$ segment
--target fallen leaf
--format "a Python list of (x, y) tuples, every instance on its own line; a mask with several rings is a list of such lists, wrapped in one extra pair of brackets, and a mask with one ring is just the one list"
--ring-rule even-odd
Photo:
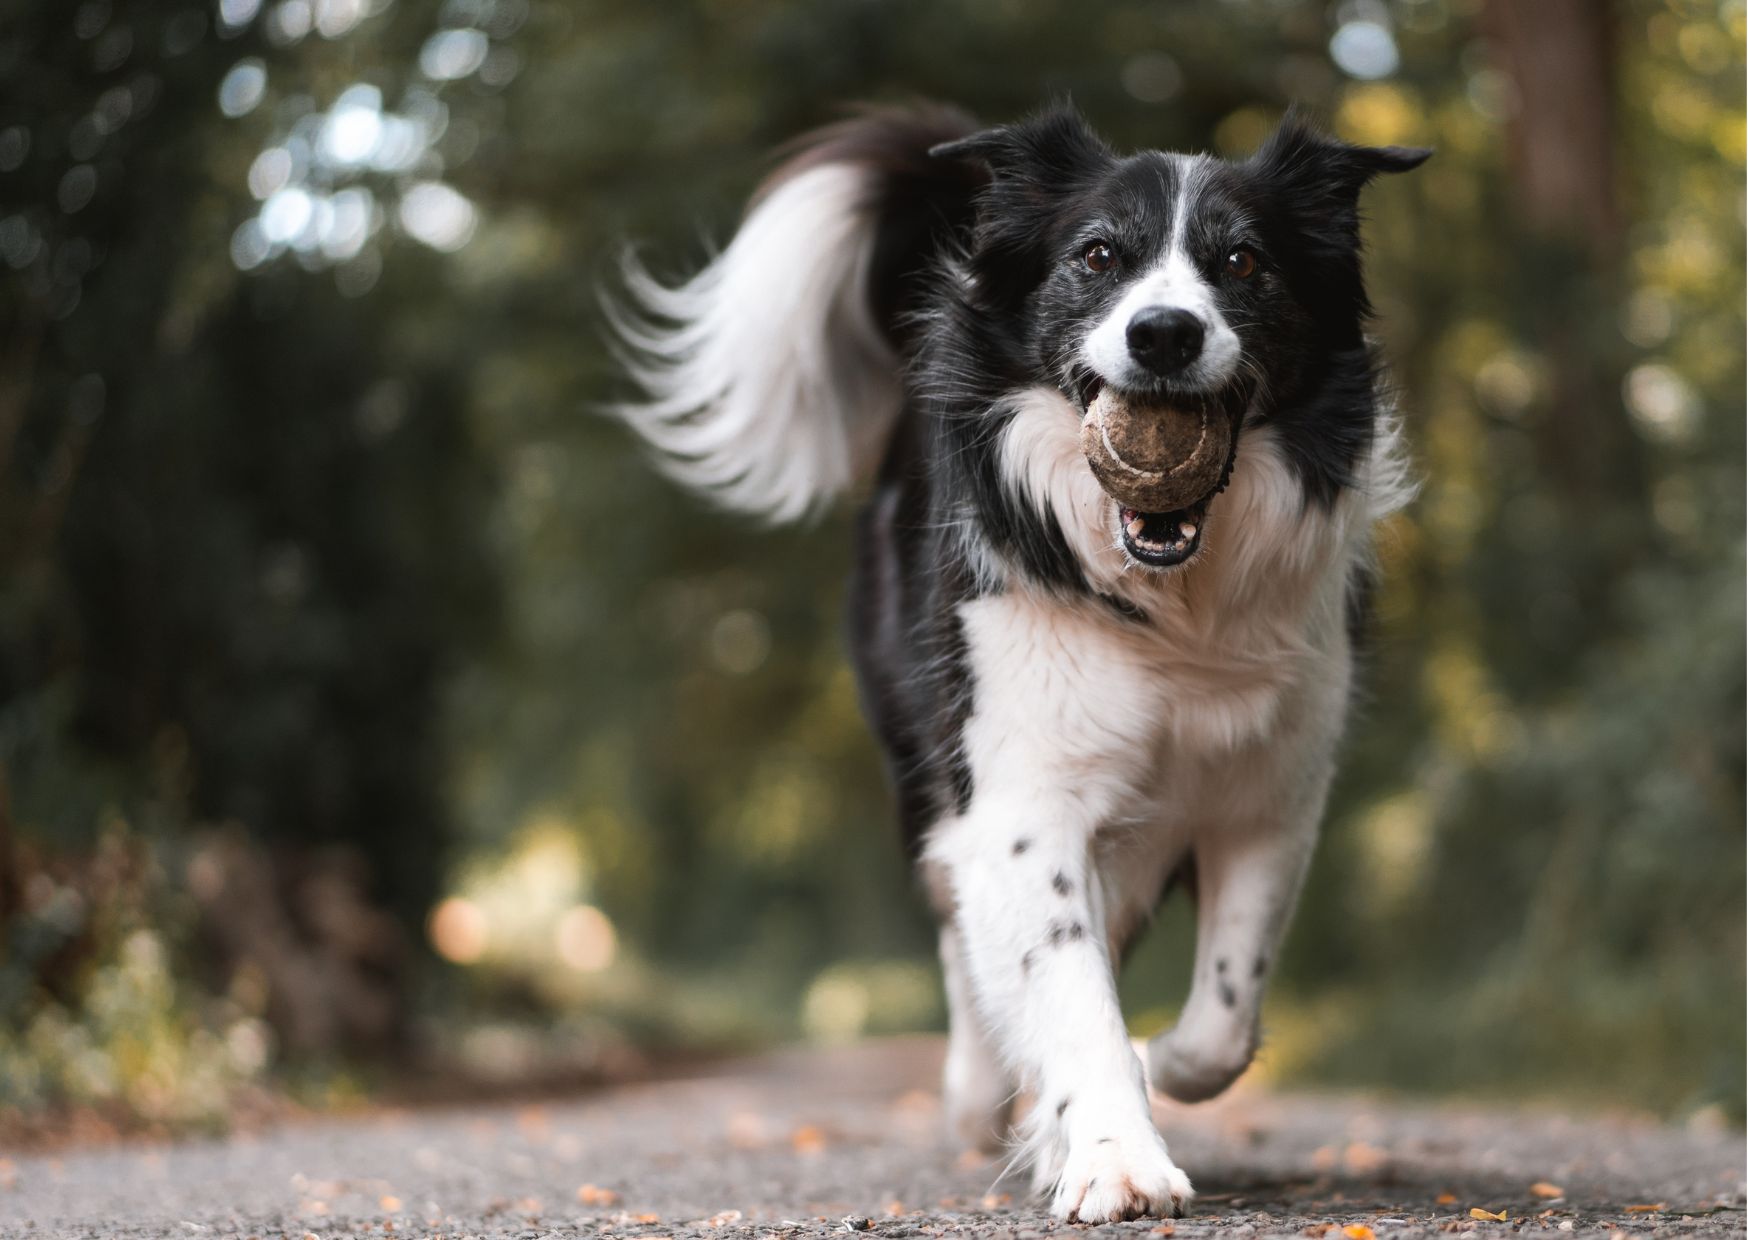
[(1349, 1171), (1358, 1175), (1370, 1175), (1382, 1169), (1389, 1164), (1390, 1158), (1388, 1151), (1376, 1146), (1363, 1142), (1352, 1142), (1343, 1151), (1343, 1162)]
[(658, 1214), (651, 1212), (647, 1212), (632, 1216), (633, 1221), (642, 1224), (655, 1224), (660, 1222), (660, 1218)]
[(1341, 1233), (1349, 1240), (1374, 1240), (1375, 1236), (1373, 1229), (1363, 1224), (1356, 1224), (1344, 1226)]
[(1629, 1205), (1624, 1208), (1627, 1213), (1641, 1213), (1660, 1212), (1667, 1208), (1667, 1202), (1659, 1202), (1654, 1204), (1639, 1204)]
[(902, 1202), (895, 1199), (888, 1202), (884, 1208), (884, 1212), (889, 1216), (895, 1217), (903, 1215), (906, 1211), (906, 1209)]
[(620, 1194), (615, 1191), (599, 1187), (593, 1184), (584, 1184), (577, 1189), (576, 1196), (581, 1204), (595, 1206), (612, 1206), (619, 1202)]
[(931, 1114), (940, 1109), (940, 1100), (934, 1093), (924, 1090), (911, 1090), (901, 1095), (893, 1104), (894, 1109), (914, 1113)]
[(756, 1113), (745, 1111), (732, 1113), (728, 1118), (726, 1124), (728, 1136), (731, 1144), (741, 1148), (755, 1148), (764, 1144), (767, 1139), (767, 1126), (764, 1120)]
[(1318, 1238), (1325, 1236), (1332, 1229), (1333, 1224), (1325, 1223), (1307, 1225), (1303, 1230), (1303, 1234), (1311, 1237)]
[(826, 1134), (816, 1125), (804, 1125), (795, 1129), (791, 1136), (791, 1143), (796, 1152), (806, 1154), (814, 1154), (823, 1151), (827, 1143)]
[(1469, 1210), (1470, 1217), (1479, 1220), (1506, 1221), (1509, 1213), (1503, 1210), (1497, 1213), (1493, 1213), (1478, 1207), (1474, 1207)]
[(1458, 1199), (1455, 1194), (1449, 1192), (1445, 1192), (1438, 1195), (1434, 1202), (1439, 1205), (1451, 1205), (1456, 1203)]
[(1536, 1198), (1549, 1199), (1565, 1197), (1565, 1191), (1562, 1187), (1546, 1181), (1538, 1181), (1530, 1186), (1530, 1191)]
[(379, 1198), (379, 1208), (388, 1213), (394, 1213), (401, 1210), (403, 1203), (399, 1198), (391, 1195), (385, 1195)]
[(1150, 1234), (1156, 1236), (1170, 1236), (1174, 1234), (1175, 1230), (1175, 1224), (1168, 1222), (1160, 1225), (1152, 1229)]
[(998, 1194), (990, 1193), (983, 1197), (981, 1203), (982, 1208), (988, 1210), (996, 1209), (1000, 1206), (1011, 1203), (1012, 1195), (1008, 1193)]

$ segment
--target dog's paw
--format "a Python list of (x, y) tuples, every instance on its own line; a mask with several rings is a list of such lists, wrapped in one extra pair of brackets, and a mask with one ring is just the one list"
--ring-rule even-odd
[(1149, 1132), (1125, 1138), (1105, 1138), (1070, 1150), (1051, 1204), (1051, 1213), (1060, 1220), (1092, 1224), (1115, 1222), (1146, 1216), (1181, 1218), (1194, 1194), (1189, 1179), (1170, 1159), (1165, 1143), (1156, 1133)]
[(1219, 1039), (1197, 1038), (1175, 1028), (1155, 1036), (1147, 1047), (1148, 1077), (1154, 1088), (1179, 1102), (1190, 1103), (1205, 1101), (1221, 1093), (1246, 1070), (1254, 1057), (1255, 1038), (1231, 1037)]

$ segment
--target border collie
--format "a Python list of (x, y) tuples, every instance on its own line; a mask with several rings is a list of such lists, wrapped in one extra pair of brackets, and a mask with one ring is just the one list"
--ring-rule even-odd
[[(851, 595), (853, 652), (866, 711), (886, 753), (903, 829), (937, 915), (950, 1022), (943, 1095), (957, 1133), (988, 1148), (1006, 1137), (1015, 1095), (1032, 1096), (1017, 1138), (1055, 1217), (1091, 1223), (1182, 1212), (1193, 1191), (1152, 1122), (1147, 1084), (1182, 1102), (1211, 1098), (1240, 1076), (1258, 1048), (1260, 999), (1313, 848), (1349, 700), (1355, 623), (1367, 596), (1372, 525), (1412, 495), (1373, 345), (1361, 272), (1358, 195), (1373, 175), (1415, 168), (1429, 151), (1345, 145), (1290, 115), (1249, 159), (1111, 150), (1067, 107), (990, 130), (943, 106), (871, 111), (802, 139), (758, 191), (733, 241), (694, 278), (669, 286), (626, 259), (627, 304), (608, 307), (618, 346), (644, 397), (619, 408), (671, 476), (726, 507), (780, 522), (803, 517), (867, 480)], [(1176, 512), (1138, 513), (1102, 491), (1081, 448), (1087, 405), (1105, 387), (1140, 402), (1195, 402), (1232, 418), (1234, 450), (1218, 488)], [(1198, 905), (1193, 986), (1178, 1021), (1136, 1053), (1119, 1009), (1113, 969), (1176, 878)]]

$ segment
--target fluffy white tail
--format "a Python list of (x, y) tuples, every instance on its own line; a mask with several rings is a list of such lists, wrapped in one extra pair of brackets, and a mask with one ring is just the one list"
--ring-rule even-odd
[(656, 451), (663, 472), (726, 507), (784, 522), (811, 514), (875, 470), (901, 406), (903, 361), (892, 342), (904, 336), (904, 311), (942, 236), (966, 225), (983, 175), (960, 161), (931, 160), (930, 148), (971, 131), (971, 119), (947, 107), (872, 110), (804, 138), (768, 181), (729, 246), (692, 279), (670, 287), (652, 276), (633, 256), (624, 260), (625, 303), (607, 307), (629, 372), (646, 394), (615, 409)]
[(665, 286), (629, 255), (622, 273), (632, 306), (611, 307), (611, 322), (626, 349), (626, 365), (648, 397), (615, 410), (659, 452), (659, 465), (667, 475), (730, 508), (785, 522), (814, 512), (873, 468), (901, 403), (900, 364), (873, 315), (869, 278), (878, 228), (873, 169), (848, 163), (821, 163), (781, 180), (752, 210), (727, 248), (697, 275), (678, 286)]

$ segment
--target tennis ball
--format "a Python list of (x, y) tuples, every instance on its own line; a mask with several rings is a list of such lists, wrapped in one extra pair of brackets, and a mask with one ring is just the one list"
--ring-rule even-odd
[(1231, 416), (1219, 409), (1189, 409), (1163, 403), (1143, 404), (1122, 397), (1107, 387), (1100, 390), (1089, 406), (1082, 425), (1082, 446), (1093, 472), (1106, 492), (1125, 506), (1146, 513), (1167, 513), (1185, 508), (1212, 494), (1220, 486), (1231, 451), (1233, 428)]

